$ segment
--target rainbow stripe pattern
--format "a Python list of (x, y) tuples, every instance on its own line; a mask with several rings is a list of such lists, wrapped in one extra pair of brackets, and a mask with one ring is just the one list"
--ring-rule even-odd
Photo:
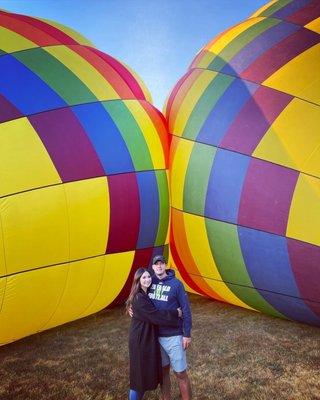
[(161, 113), (150, 104), (150, 96), (140, 79), (123, 64), (98, 50), (77, 32), (51, 21), (0, 11), (0, 225), (0, 344), (5, 343), (95, 312), (126, 297), (130, 279), (138, 266), (148, 266), (154, 254), (168, 253), (168, 237), (169, 204), (167, 174), (168, 142), (166, 124)]
[(170, 158), (171, 192), (172, 196), (171, 249), (176, 266), (190, 289), (206, 296), (265, 313), (320, 326), (320, 74), (320, 2), (311, 0), (278, 0), (267, 4), (248, 19), (227, 30), (205, 46), (196, 56), (187, 72), (179, 81), (168, 98), (165, 111), (172, 139)]

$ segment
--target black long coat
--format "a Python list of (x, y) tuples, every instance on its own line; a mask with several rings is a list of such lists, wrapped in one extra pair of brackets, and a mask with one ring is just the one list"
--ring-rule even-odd
[(178, 310), (157, 310), (146, 293), (141, 290), (136, 295), (132, 305), (133, 315), (131, 322), (129, 337), (130, 373), (130, 388), (137, 391), (142, 392), (156, 389), (159, 383), (162, 383), (162, 372), (160, 346), (158, 340), (158, 329), (157, 325), (163, 324), (167, 326), (179, 326)]

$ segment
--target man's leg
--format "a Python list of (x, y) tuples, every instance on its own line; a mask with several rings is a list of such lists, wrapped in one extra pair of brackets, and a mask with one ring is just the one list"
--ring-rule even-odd
[(165, 365), (162, 369), (163, 375), (163, 382), (161, 386), (162, 400), (171, 400), (171, 390), (170, 371), (170, 364), (166, 366)]
[(182, 399), (183, 400), (190, 400), (192, 395), (191, 391), (191, 387), (189, 378), (186, 369), (185, 371), (179, 372), (174, 372), (177, 378), (179, 388)]
[(177, 378), (179, 388), (181, 396), (183, 400), (191, 400), (191, 387), (189, 379), (187, 372), (187, 367), (186, 352), (183, 346), (183, 339), (181, 335), (179, 336), (170, 337), (170, 345), (166, 350), (169, 356), (171, 366)]

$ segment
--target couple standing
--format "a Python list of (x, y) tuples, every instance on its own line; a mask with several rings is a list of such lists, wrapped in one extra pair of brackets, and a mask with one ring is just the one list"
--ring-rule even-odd
[(146, 268), (140, 268), (136, 271), (131, 291), (127, 303), (127, 309), (132, 316), (129, 337), (130, 371), (130, 387), (129, 400), (142, 400), (145, 391), (155, 389), (161, 383), (162, 400), (171, 400), (170, 367), (172, 367), (177, 379), (181, 395), (183, 400), (191, 400), (191, 390), (190, 383), (187, 373), (186, 350), (191, 341), (191, 314), (188, 299), (182, 284), (175, 276), (174, 271), (166, 268), (166, 260), (162, 255), (154, 256), (152, 270), (152, 276)]

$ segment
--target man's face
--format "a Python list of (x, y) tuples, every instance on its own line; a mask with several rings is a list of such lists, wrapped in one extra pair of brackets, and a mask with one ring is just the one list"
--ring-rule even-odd
[(165, 275), (166, 265), (165, 263), (161, 261), (157, 261), (154, 265), (153, 263), (153, 269), (156, 275), (156, 276), (161, 277), (164, 275)]

